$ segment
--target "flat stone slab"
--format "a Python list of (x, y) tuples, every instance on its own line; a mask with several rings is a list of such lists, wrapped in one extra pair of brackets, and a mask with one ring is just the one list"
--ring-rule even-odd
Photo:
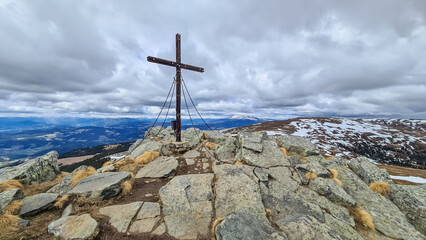
[(195, 163), (194, 159), (190, 158), (186, 158), (185, 161), (187, 165), (194, 165)]
[(35, 215), (46, 210), (53, 205), (55, 201), (58, 196), (58, 194), (50, 193), (41, 193), (32, 196), (26, 197), (23, 199), (22, 204), (20, 211), (19, 216), (24, 217), (34, 216)]
[(110, 217), (109, 221), (111, 225), (117, 229), (117, 231), (122, 232), (127, 232), (127, 230), (132, 220), (142, 205), (144, 203), (140, 201), (139, 202), (135, 202), (127, 204), (121, 205), (115, 205), (104, 207), (99, 209), (100, 214), (105, 215)]
[(170, 182), (161, 188), (159, 192), (161, 200), (163, 204), (163, 211), (165, 224), (170, 235), (179, 239), (197, 239), (202, 236), (207, 237), (210, 231), (209, 227), (212, 215), (212, 204), (211, 200), (213, 195), (211, 186), (214, 175), (212, 174), (194, 174), (190, 175), (183, 175), (174, 177)]
[(153, 202), (145, 202), (142, 207), (137, 216), (135, 221), (131, 226), (129, 231), (132, 233), (147, 233), (151, 232), (156, 225), (160, 220), (161, 210), (160, 212), (160, 207), (159, 203)]
[(90, 199), (97, 200), (103, 200), (111, 198), (118, 195), (121, 191), (121, 183), (131, 178), (129, 172), (106, 172), (92, 175), (80, 181), (68, 194), (73, 195), (77, 195), (85, 197)]
[(260, 143), (247, 142), (249, 141), (247, 139), (241, 143), (241, 146), (236, 155), (236, 160), (243, 161), (249, 165), (261, 167), (266, 168), (278, 166), (290, 166), (290, 163), (283, 153), (279, 148), (276, 142), (271, 140), (264, 140)]
[(95, 238), (99, 232), (98, 224), (95, 219), (94, 219), (88, 214), (84, 214), (79, 216), (68, 216), (62, 223), (57, 225), (53, 230), (52, 228), (52, 232), (56, 236), (58, 236), (64, 239), (83, 239), (81, 240), (91, 239)]
[(137, 173), (136, 178), (160, 178), (167, 177), (173, 174), (176, 170), (178, 166), (178, 162), (175, 157), (171, 156), (172, 157), (160, 157), (149, 163), (145, 166)]
[(182, 156), (185, 158), (196, 158), (201, 156), (200, 152), (194, 149), (195, 150), (191, 150), (187, 152)]
[(71, 180), (77, 172), (81, 170), (86, 170), (88, 167), (86, 165), (82, 165), (73, 171), (68, 175), (64, 177), (62, 181), (47, 191), (47, 193), (58, 193), (59, 195), (63, 195), (65, 194), (73, 188), (73, 185), (71, 184)]
[(129, 158), (131, 159), (135, 159), (140, 156), (144, 153), (150, 151), (155, 151), (161, 153), (162, 151), (162, 144), (159, 142), (152, 140), (144, 140), (130, 153)]
[(11, 203), (12, 201), (17, 200), (24, 198), (24, 194), (21, 189), (17, 188), (18, 189), (14, 189), (0, 193), (0, 210), (2, 209)]

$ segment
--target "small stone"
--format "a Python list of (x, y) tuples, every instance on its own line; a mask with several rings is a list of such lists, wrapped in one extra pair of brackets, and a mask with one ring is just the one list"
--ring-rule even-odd
[(41, 193), (31, 196), (27, 197), (23, 199), (22, 204), (20, 211), (19, 216), (24, 217), (34, 216), (35, 215), (46, 210), (53, 205), (55, 201), (58, 196), (58, 194), (50, 193)]
[(18, 226), (21, 227), (26, 227), (30, 225), (30, 220), (21, 219), (19, 220), (18, 221)]
[(207, 158), (203, 158), (201, 159), (202, 163), (207, 163), (208, 161), (208, 159)]
[(185, 159), (186, 165), (191, 165), (195, 164), (195, 163), (194, 159), (188, 158)]
[(171, 156), (173, 157), (160, 157), (149, 163), (145, 166), (136, 174), (136, 178), (161, 178), (171, 176), (176, 170), (178, 166), (178, 162), (175, 157)]
[(71, 216), (67, 217), (65, 221), (58, 225), (53, 229), (49, 230), (49, 233), (53, 233), (55, 236), (59, 236), (65, 239), (93, 239), (98, 235), (99, 231), (98, 224), (95, 219), (94, 219), (88, 214), (84, 214), (79, 216)]
[(192, 158), (192, 159), (196, 158), (200, 156), (200, 152), (196, 150), (191, 150), (187, 152), (182, 156), (185, 158)]
[(152, 197), (154, 195), (150, 193), (147, 194), (145, 194), (145, 197)]
[(21, 189), (17, 188), (15, 189), (14, 189), (0, 193), (0, 210), (2, 209), (11, 203), (12, 201), (17, 200), (24, 198), (24, 194)]
[(143, 181), (147, 184), (151, 182), (149, 181)]
[(203, 163), (203, 168), (202, 166), (203, 170), (204, 170), (208, 169), (210, 166), (210, 164), (208, 163)]

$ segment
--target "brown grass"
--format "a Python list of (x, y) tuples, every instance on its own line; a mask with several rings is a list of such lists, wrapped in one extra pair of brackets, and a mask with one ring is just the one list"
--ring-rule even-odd
[(333, 178), (337, 178), (338, 174), (338, 171), (335, 169), (327, 169), (330, 173), (330, 178), (335, 179)]
[(31, 196), (37, 194), (46, 192), (48, 190), (62, 181), (64, 177), (68, 175), (69, 173), (62, 172), (61, 174), (58, 174), (54, 180), (49, 182), (44, 182), (39, 184), (25, 185), (23, 191), (25, 196)]
[(136, 158), (134, 162), (139, 165), (146, 164), (152, 161), (161, 155), (157, 152), (153, 151), (154, 152), (146, 152), (144, 153), (140, 156)]
[(96, 169), (94, 167), (90, 166), (85, 170), (81, 170), (76, 172), (72, 178), (71, 180), (71, 184), (74, 186), (76, 186), (80, 180), (81, 181), (83, 179), (87, 178), (87, 177), (96, 173)]
[(375, 230), (375, 226), (374, 225), (372, 216), (366, 211), (362, 209), (359, 207), (352, 207), (354, 208), (350, 208), (350, 213), (354, 218), (355, 222), (356, 222), (365, 227), (372, 230)]
[(5, 213), (7, 214), (4, 214), (0, 215), (0, 228), (2, 232), (5, 231), (11, 231), (15, 230), (18, 226), (18, 221), (20, 218), (16, 216), (9, 214)]
[(245, 164), (241, 161), (237, 161), (236, 160), (235, 165), (243, 165)]
[(10, 204), (3, 208), (3, 210), (6, 214), (17, 215), (18, 215), (22, 204), (22, 201), (18, 200), (15, 200), (10, 203)]
[(325, 156), (325, 159), (328, 160), (335, 159), (335, 157), (333, 156)]
[(206, 142), (208, 143), (205, 143), (205, 145), (208, 149), (212, 150), (213, 149), (217, 146), (218, 146), (218, 144), (210, 142)]
[(212, 225), (212, 229), (211, 232), (215, 240), (215, 233), (217, 225), (221, 223), (224, 219), (223, 217), (221, 218), (219, 218), (214, 221)]
[(65, 194), (67, 195), (64, 195), (56, 200), (55, 205), (54, 203), (54, 207), (59, 208), (57, 209), (62, 209), (67, 202), (68, 202), (69, 196), (70, 195)]
[(113, 164), (113, 161), (109, 161), (105, 162), (102, 166), (103, 167), (105, 167), (109, 165)]
[(347, 165), (341, 167), (345, 168), (349, 168), (349, 166)]
[(270, 209), (265, 209), (265, 212), (267, 216), (270, 216), (272, 212)]
[(158, 137), (154, 137), (153, 140), (155, 141), (159, 141), (161, 139)]
[(134, 163), (131, 163), (124, 165), (119, 168), (118, 171), (121, 172), (131, 172), (135, 170), (137, 168), (138, 164)]
[(128, 181), (124, 181), (121, 185), (122, 189), (122, 195), (125, 196), (130, 194), (132, 190), (133, 187), (132, 182), (131, 180), (126, 180)]
[(306, 157), (303, 156), (296, 152), (287, 152), (287, 155), (288, 157), (293, 156), (293, 155), (298, 157), (301, 161), (302, 162), (308, 162), (308, 159), (307, 161)]
[(285, 148), (281, 147), (280, 150), (282, 151), (286, 158), (288, 158), (287, 151)]
[(305, 175), (306, 179), (311, 180), (316, 179), (317, 178), (317, 174), (312, 172), (307, 172)]
[(17, 188), (23, 189), (25, 187), (19, 182), (21, 181), (15, 180), (8, 180), (1, 183), (0, 184), (0, 192), (2, 192), (10, 190)]
[(331, 179), (338, 183), (340, 187), (344, 187), (343, 186), (342, 182), (338, 179), (337, 178), (333, 178)]
[(374, 182), (369, 185), (369, 186), (372, 191), (379, 193), (379, 194), (384, 196), (389, 193), (390, 190), (389, 183), (383, 182)]

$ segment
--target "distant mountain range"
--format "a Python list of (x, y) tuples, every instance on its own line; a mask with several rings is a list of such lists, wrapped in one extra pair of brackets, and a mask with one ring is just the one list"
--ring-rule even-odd
[[(144, 136), (145, 131), (151, 127), (155, 119), (145, 118), (54, 118), (50, 119), (46, 118), (0, 118), (0, 167), (16, 159), (20, 159), (42, 155), (52, 150), (62, 153), (75, 149), (84, 148), (100, 145), (134, 141)], [(261, 119), (250, 116), (242, 116), (240, 115), (229, 118), (213, 119), (204, 119), (212, 129), (222, 129), (242, 126), (269, 121), (266, 119)], [(201, 119), (193, 119), (194, 126), (201, 129), (208, 129)], [(185, 129), (193, 126), (189, 119), (184, 119), (181, 125)], [(165, 127), (170, 126), (171, 119), (164, 123)], [(162, 125), (164, 120), (160, 120), (156, 125)]]

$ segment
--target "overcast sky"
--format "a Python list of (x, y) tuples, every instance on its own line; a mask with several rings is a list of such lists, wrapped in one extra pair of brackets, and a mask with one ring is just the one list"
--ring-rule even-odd
[(111, 1), (75, 1), (43, 0), (13, 1), (0, 0), (0, 116), (152, 116), (157, 114), (166, 96), (175, 72), (173, 68), (146, 62), (148, 55), (175, 60), (175, 33), (182, 33), (182, 62), (203, 67), (204, 73), (183, 70), (183, 77), (200, 111), (207, 116), (243, 114), (273, 118), (292, 116), (385, 116), (413, 118), (426, 118), (426, 0), (313, 1), (309, 0), (287, 1), (218, 1)]

